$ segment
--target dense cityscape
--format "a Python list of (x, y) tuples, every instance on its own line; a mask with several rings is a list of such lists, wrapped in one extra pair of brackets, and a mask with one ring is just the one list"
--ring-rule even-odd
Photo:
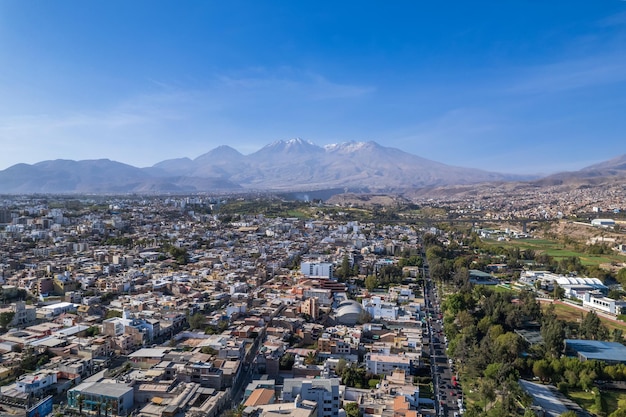
[[(619, 416), (621, 408), (608, 404), (609, 390), (618, 390), (625, 377), (626, 349), (623, 345), (621, 283), (626, 281), (618, 219), (581, 227), (603, 238), (576, 248), (586, 255), (559, 257), (526, 245), (542, 242), (562, 224), (584, 224), (570, 219), (523, 223), (485, 223), (494, 219), (480, 198), (460, 211), (458, 200), (369, 209), (314, 202), (295, 202), (269, 196), (68, 197), (32, 196), (3, 198), (0, 210), (0, 266), (2, 281), (0, 364), (2, 415), (193, 416), (266, 417), (556, 415), (566, 412)], [(598, 395), (600, 408), (582, 407), (567, 394), (580, 390)], [(619, 217), (620, 209), (612, 202), (594, 208)], [(580, 319), (567, 321), (562, 314), (565, 307), (578, 310)], [(611, 265), (589, 263), (585, 256), (595, 256)]]

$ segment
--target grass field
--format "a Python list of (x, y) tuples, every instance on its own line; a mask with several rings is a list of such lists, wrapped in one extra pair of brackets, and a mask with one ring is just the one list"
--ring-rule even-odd
[(608, 410), (611, 412), (618, 409), (622, 409), (626, 408), (626, 393), (617, 391), (606, 391), (604, 393), (607, 405)]
[[(601, 410), (597, 409), (595, 402), (595, 395), (593, 392), (579, 391), (571, 391), (566, 395), (568, 397), (579, 405), (584, 409), (599, 416)], [(606, 404), (607, 414), (609, 414), (620, 408), (626, 408), (626, 393), (618, 391), (602, 391)]]
[(597, 409), (595, 404), (594, 393), (590, 391), (570, 391), (566, 396), (572, 400), (584, 409), (588, 411), (597, 415), (601, 410)]
[[(572, 306), (561, 304), (554, 304), (555, 308), (555, 312), (558, 318), (562, 320), (573, 322), (580, 322), (584, 316), (587, 313), (583, 310), (578, 309)], [(611, 331), (614, 329), (619, 329), (626, 333), (626, 323), (618, 323), (607, 319), (603, 317), (599, 316), (602, 323)], [(542, 308), (546, 309), (548, 305), (547, 303), (542, 304)]]
[(504, 293), (516, 293), (519, 292), (511, 288), (507, 288), (500, 285), (495, 285), (497, 286), (490, 286), (495, 292)]
[(576, 251), (566, 247), (563, 243), (544, 239), (521, 239), (502, 242), (491, 240), (484, 240), (485, 243), (491, 246), (501, 246), (507, 248), (513, 248), (517, 247), (521, 250), (531, 249), (538, 253), (544, 253), (553, 257), (556, 261), (570, 257), (576, 257), (580, 258), (582, 264), (587, 265), (597, 265), (605, 263), (618, 262), (622, 262), (626, 261), (626, 257), (616, 254), (592, 255), (584, 252)]

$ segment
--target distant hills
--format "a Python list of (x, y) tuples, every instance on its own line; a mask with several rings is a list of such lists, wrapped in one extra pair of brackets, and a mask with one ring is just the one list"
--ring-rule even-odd
[[(368, 192), (402, 192), (406, 190), (440, 186), (526, 180), (531, 178), (447, 165), (404, 152), (398, 149), (382, 146), (374, 142), (349, 142), (321, 147), (300, 138), (272, 143), (249, 155), (244, 155), (229, 146), (220, 146), (194, 159), (184, 158), (166, 160), (147, 168), (140, 168), (106, 159), (77, 161), (65, 160), (44, 161), (32, 165), (17, 164), (0, 172), (0, 193), (173, 193), (247, 191), (309, 191), (335, 188)], [(616, 175), (626, 173), (626, 155), (579, 171), (583, 175)], [(562, 181), (557, 178), (548, 181)]]
[(557, 173), (537, 180), (533, 182), (536, 185), (595, 185), (622, 182), (626, 179), (626, 154), (615, 158), (589, 166), (577, 171), (565, 172)]

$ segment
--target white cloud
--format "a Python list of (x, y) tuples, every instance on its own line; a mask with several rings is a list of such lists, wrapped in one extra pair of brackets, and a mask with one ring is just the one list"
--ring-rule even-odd
[[(149, 80), (154, 91), (122, 98), (107, 107), (96, 101), (91, 101), (81, 106), (54, 108), (52, 104), (36, 114), (3, 112), (0, 116), (0, 141), (11, 144), (10, 151), (0, 156), (0, 169), (19, 162), (36, 162), (41, 160), (60, 158), (80, 159), (105, 157), (139, 165), (148, 165), (168, 157), (191, 156), (207, 151), (213, 146), (226, 143), (236, 146), (238, 140), (245, 148), (251, 148), (250, 139), (267, 140), (271, 130), (275, 135), (289, 130), (294, 121), (308, 117), (309, 108), (339, 103), (345, 99), (358, 98), (373, 92), (374, 88), (333, 82), (321, 75), (282, 67), (274, 72), (263, 69), (255, 69), (236, 74), (215, 76), (204, 84), (192, 88), (158, 80)], [(296, 136), (301, 132), (288, 132)]]
[(626, 55), (618, 54), (614, 55), (607, 55), (577, 60), (568, 60), (519, 70), (517, 77), (509, 88), (505, 89), (505, 93), (522, 94), (538, 94), (563, 92), (576, 89), (619, 83), (626, 81)]

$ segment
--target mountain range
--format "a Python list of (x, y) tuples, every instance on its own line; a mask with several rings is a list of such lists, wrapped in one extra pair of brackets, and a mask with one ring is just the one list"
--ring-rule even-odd
[[(532, 178), (448, 165), (423, 158), (394, 148), (382, 146), (374, 142), (349, 142), (321, 147), (300, 138), (272, 143), (249, 155), (244, 155), (229, 146), (220, 146), (194, 159), (187, 158), (169, 159), (146, 168), (140, 168), (106, 159), (74, 161), (70, 160), (49, 160), (30, 165), (17, 164), (0, 172), (0, 193), (177, 193), (243, 191), (304, 191), (337, 188), (370, 192), (397, 192), (418, 188), (491, 182), (528, 180)], [(621, 157), (577, 171), (587, 176), (612, 175), (626, 172), (626, 155)], [(551, 181), (564, 181), (556, 175)]]

